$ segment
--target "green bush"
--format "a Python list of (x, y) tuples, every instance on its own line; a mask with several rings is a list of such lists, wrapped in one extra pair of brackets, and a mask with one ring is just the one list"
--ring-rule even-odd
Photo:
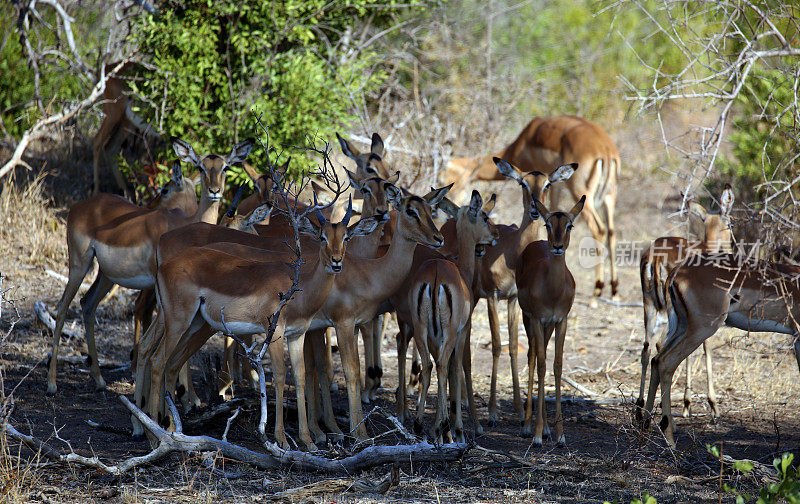
[[(280, 151), (307, 144), (307, 135), (328, 138), (351, 122), (364, 94), (376, 90), (385, 77), (376, 54), (369, 49), (355, 50), (355, 41), (348, 42), (350, 29), (364, 16), (375, 15), (373, 26), (381, 26), (397, 10), (395, 1), (353, 0), (334, 2), (323, 0), (290, 0), (279, 2), (224, 0), (168, 0), (160, 4), (159, 16), (144, 16), (136, 32), (136, 43), (154, 69), (145, 72), (144, 79), (133, 84), (139, 94), (149, 99), (139, 112), (149, 121), (162, 127), (167, 136), (179, 136), (192, 143), (197, 151), (226, 154), (236, 141), (252, 136), (266, 137), (257, 124), (258, 116), (269, 129), (270, 147)], [(306, 168), (314, 161), (292, 150), (294, 172)], [(258, 147), (249, 157), (256, 166), (266, 161), (266, 153)], [(227, 179), (233, 185), (247, 180), (242, 172), (234, 170)]]

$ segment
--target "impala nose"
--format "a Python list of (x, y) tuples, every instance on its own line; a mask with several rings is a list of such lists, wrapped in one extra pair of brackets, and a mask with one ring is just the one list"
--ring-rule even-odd
[(331, 271), (334, 273), (340, 273), (342, 270), (342, 263), (341, 259), (337, 259), (339, 260), (332, 260), (331, 267)]
[(209, 189), (209, 199), (212, 201), (220, 201), (222, 196), (220, 191), (218, 190)]
[(562, 248), (553, 248), (552, 251), (553, 254), (557, 256), (560, 256), (564, 254), (565, 252), (566, 251)]

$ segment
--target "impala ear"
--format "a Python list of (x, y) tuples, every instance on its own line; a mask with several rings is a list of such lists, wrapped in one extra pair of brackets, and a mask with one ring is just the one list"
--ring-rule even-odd
[(253, 184), (253, 186), (257, 188), (258, 186), (257, 180), (261, 177), (261, 174), (256, 171), (252, 164), (247, 162), (243, 162), (243, 168), (245, 173)]
[(306, 217), (303, 217), (300, 221), (298, 227), (298, 231), (299, 233), (319, 239), (321, 227), (317, 226)]
[(249, 138), (241, 142), (240, 142), (233, 147), (227, 159), (227, 164), (232, 165), (238, 162), (243, 162), (247, 158), (255, 144), (255, 138)]
[(171, 173), (172, 179), (176, 184), (181, 185), (183, 178), (183, 176), (180, 164), (177, 160), (173, 164)]
[(454, 184), (452, 183), (448, 185), (438, 189), (431, 189), (433, 190), (422, 198), (427, 201), (430, 206), (438, 206), (441, 201)]
[(485, 202), (483, 206), (483, 210), (487, 215), (491, 215), (492, 211), (494, 210), (497, 199), (497, 195), (493, 192), (490, 198), (487, 202)]
[(734, 195), (731, 184), (726, 184), (726, 185), (720, 197), (720, 202), (719, 200), (721, 214), (725, 216), (729, 215), (733, 205), (734, 201)]
[(397, 210), (400, 210), (402, 203), (402, 194), (401, 190), (394, 185), (389, 183), (385, 183), (384, 190), (387, 201)]
[(386, 180), (391, 183), (395, 184), (399, 181), (400, 175), (400, 171), (396, 171), (393, 175), (389, 176)]
[(572, 163), (558, 167), (549, 177), (549, 181), (551, 184), (557, 182), (565, 180), (570, 178), (578, 168), (578, 163)]
[(545, 205), (540, 201), (536, 198), (533, 198), (533, 203), (537, 211), (542, 217), (546, 217), (549, 213), (549, 211)]
[(379, 220), (374, 217), (361, 218), (357, 223), (349, 227), (346, 234), (345, 240), (349, 240), (355, 237), (367, 235), (373, 232), (383, 221)]
[(453, 218), (457, 218), (459, 207), (447, 198), (445, 197), (438, 203), (437, 208), (441, 210), (448, 215)]
[(246, 184), (244, 183), (239, 186), (236, 192), (226, 214), (227, 218), (233, 218), (236, 214), (237, 208), (244, 191)]
[(355, 190), (361, 191), (363, 187), (363, 185), (360, 180), (359, 181), (356, 175), (356, 174), (344, 168), (344, 170), (346, 173), (351, 185), (352, 185)]
[(384, 155), (384, 143), (381, 137), (378, 133), (373, 133), (372, 137), (371, 148), (371, 152), (376, 155), (382, 158)]
[(245, 227), (249, 227), (253, 225), (264, 221), (269, 218), (273, 207), (271, 203), (266, 203), (254, 209), (249, 216), (245, 219)]
[(689, 212), (699, 217), (702, 221), (706, 220), (708, 213), (704, 206), (694, 201), (690, 201), (688, 207)]
[(583, 195), (577, 203), (573, 207), (569, 212), (572, 216), (573, 222), (579, 216), (583, 209), (587, 195)]
[(501, 159), (497, 157), (492, 157), (493, 160), (497, 167), (499, 172), (506, 177), (510, 179), (515, 180), (521, 183), (522, 179), (521, 172), (516, 168), (506, 161)]
[(354, 160), (357, 160), (357, 156), (361, 153), (357, 149), (353, 148), (351, 144), (346, 140), (342, 137), (337, 132), (336, 135), (343, 153), (348, 157)]
[(468, 210), (468, 215), (472, 221), (476, 221), (479, 212), (483, 204), (483, 198), (477, 190), (473, 190), (470, 200)]
[(181, 161), (190, 163), (204, 171), (205, 171), (200, 162), (199, 158), (191, 145), (187, 142), (174, 136), (172, 140), (174, 150), (176, 154)]

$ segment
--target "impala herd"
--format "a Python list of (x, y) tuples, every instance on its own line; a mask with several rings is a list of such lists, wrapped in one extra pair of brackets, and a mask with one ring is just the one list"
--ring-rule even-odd
[[(364, 201), (356, 221), (351, 198), (343, 217), (334, 223), (330, 205), (302, 204), (281, 193), (289, 163), (264, 175), (244, 164), (256, 192), (241, 202), (242, 188), (217, 225), (228, 168), (247, 159), (255, 141), (241, 141), (226, 155), (198, 155), (190, 144), (177, 138), (172, 143), (179, 160), (198, 170), (195, 179), (184, 177), (178, 162), (159, 196), (144, 209), (115, 194), (98, 194), (71, 207), (66, 221), (70, 277), (58, 305), (46, 391), (54, 395), (60, 337), (70, 303), (95, 259), (99, 267), (95, 281), (81, 300), (92, 377), (98, 390), (104, 388), (95, 345), (95, 310), (114, 284), (141, 291), (136, 303), (132, 361), (135, 372), (135, 404), (167, 428), (174, 428), (164, 399), (175, 392), (186, 409), (199, 405), (186, 362), (218, 331), (228, 336), (218, 387), (220, 395), (232, 393), (231, 385), (248, 374), (252, 383), (265, 374), (240, 360), (233, 337), (248, 344), (253, 335), (275, 329), (269, 350), (277, 407), (274, 438), (284, 448), (290, 447), (284, 427), (285, 347), (293, 371), (298, 417), (299, 442), (310, 451), (327, 438), (319, 419), (331, 435), (343, 437), (332, 408), (331, 332), (335, 332), (346, 383), (349, 411), (348, 435), (360, 442), (368, 437), (361, 403), (373, 400), (382, 378), (381, 343), (385, 314), (396, 313), (398, 372), (396, 403), (399, 422), (407, 422), (406, 351), (413, 341), (420, 362), (411, 368), (419, 385), (413, 429), (439, 443), (465, 440), (461, 398), (465, 396), (475, 433), (483, 432), (474, 398), (471, 347), (471, 315), (479, 298), (487, 299), (492, 349), (492, 369), (487, 425), (494, 427), (498, 420), (497, 385), (501, 343), (497, 303), (507, 299), (509, 344), (514, 408), (522, 423), (522, 434), (539, 446), (550, 433), (545, 405), (546, 354), (551, 336), (555, 335), (554, 370), (556, 399), (553, 441), (565, 444), (561, 403), (561, 374), (568, 319), (577, 286), (565, 259), (571, 232), (581, 216), (598, 242), (609, 246), (611, 296), (619, 292), (614, 257), (614, 209), (620, 160), (615, 144), (600, 127), (576, 116), (535, 118), (511, 145), (492, 157), (452, 159), (445, 174), (446, 185), (419, 197), (398, 186), (398, 174), (386, 163), (383, 140), (375, 133), (370, 150), (362, 153), (338, 136), (343, 153), (355, 162), (355, 170), (346, 172), (354, 194)], [(694, 202), (689, 207), (705, 224), (705, 240), (697, 244), (678, 237), (657, 238), (640, 260), (645, 332), (641, 361), (642, 375), (635, 416), (645, 428), (649, 423), (659, 385), (662, 391), (660, 427), (672, 447), (674, 427), (670, 409), (670, 387), (678, 364), (688, 361), (684, 413), (689, 414), (691, 377), (688, 355), (703, 344), (708, 372), (708, 399), (714, 416), (719, 415), (707, 340), (721, 326), (791, 334), (799, 367), (800, 267), (734, 256), (729, 217), (735, 196), (729, 186), (719, 197), (720, 213), (710, 213)], [(473, 190), (464, 207), (454, 203), (472, 180), (496, 180), (505, 177), (518, 183), (522, 191), (521, 222), (509, 225), (497, 224), (490, 218), (497, 199)], [(518, 375), (517, 304), (529, 342), (527, 400), (523, 406)], [(438, 380), (436, 417), (431, 430), (424, 429), (426, 399), (434, 369)], [(558, 210), (562, 184), (577, 202), (567, 211)], [(654, 342), (658, 315), (668, 318), (668, 329), (661, 342)], [(595, 299), (604, 291), (603, 263), (596, 266)], [(356, 330), (364, 336), (364, 367), (360, 363)], [(450, 219), (437, 228), (433, 211), (443, 212)], [(134, 419), (134, 436), (143, 436), (143, 427)], [(297, 252), (288, 242), (302, 251), (302, 262), (293, 263)], [(650, 364), (651, 376), (645, 402), (646, 373)], [(294, 282), (298, 290), (283, 302)], [(534, 376), (539, 388), (533, 396)]]

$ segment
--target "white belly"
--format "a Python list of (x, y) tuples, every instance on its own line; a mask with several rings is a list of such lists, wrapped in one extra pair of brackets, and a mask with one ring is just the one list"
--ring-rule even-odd
[(96, 241), (93, 246), (97, 260), (101, 270), (109, 279), (123, 287), (134, 289), (140, 289), (153, 288), (155, 280), (149, 268), (149, 260), (152, 253), (152, 248), (148, 246), (130, 247), (112, 247)]

